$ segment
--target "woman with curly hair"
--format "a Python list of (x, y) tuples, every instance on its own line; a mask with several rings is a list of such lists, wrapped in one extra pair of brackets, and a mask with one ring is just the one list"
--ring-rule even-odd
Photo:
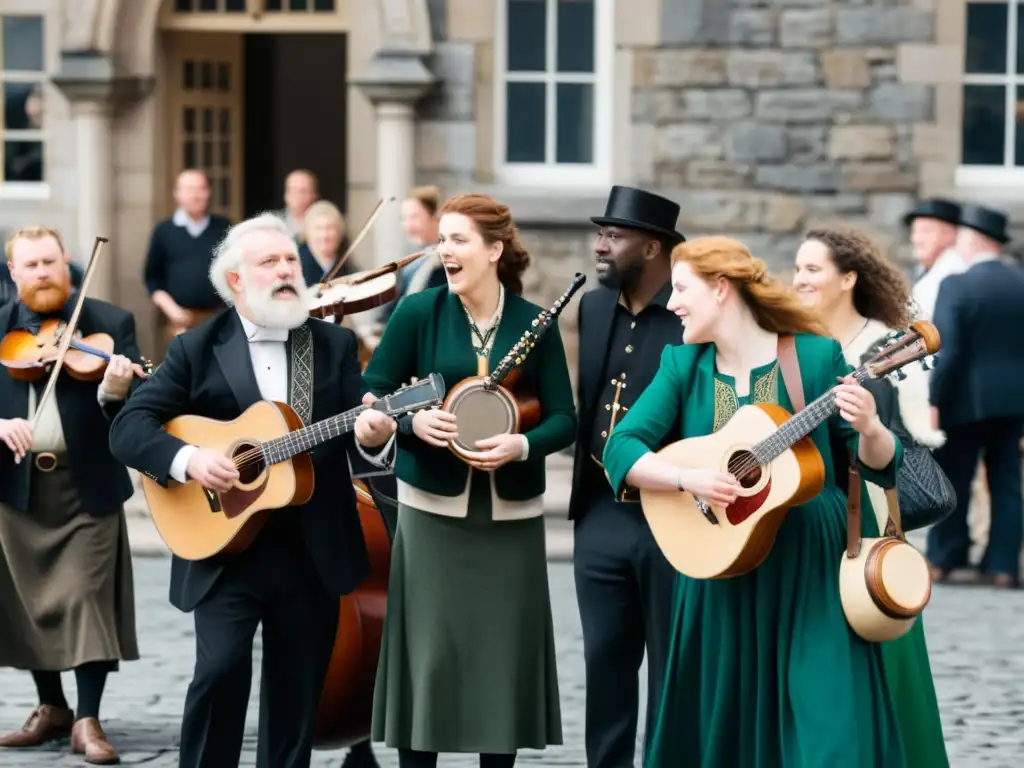
[[(662, 698), (645, 764), (650, 768), (777, 768), (784, 766), (843, 768), (906, 768), (896, 717), (878, 645), (862, 642), (848, 629), (839, 595), (838, 564), (846, 542), (846, 500), (841, 482), (831, 469), (832, 439), (854, 454), (863, 475), (891, 488), (903, 457), (899, 440), (879, 422), (872, 394), (853, 379), (837, 342), (828, 336), (814, 311), (802, 305), (789, 287), (775, 280), (741, 242), (725, 237), (702, 237), (680, 244), (672, 251), (672, 295), (667, 305), (684, 324), (684, 344), (664, 349), (657, 375), (608, 438), (602, 460), (615, 493), (628, 486), (659, 491), (685, 491), (723, 509), (737, 499), (738, 480), (730, 473), (676, 465), (655, 453), (664, 441), (704, 436), (719, 430), (744, 404), (772, 403), (792, 411), (793, 404), (783, 368), (798, 369), (806, 403), (833, 391), (838, 410), (808, 434), (825, 461), (824, 489), (814, 498), (789, 510), (765, 559), (753, 570), (730, 578), (708, 579), (677, 576), (668, 666)], [(864, 535), (875, 535), (874, 518), (864, 515)]]
[[(855, 367), (885, 343), (892, 332), (905, 330), (913, 320), (909, 285), (901, 271), (886, 258), (877, 244), (865, 232), (845, 226), (809, 230), (797, 254), (793, 286), (806, 305), (819, 311), (831, 334), (841, 345), (846, 361)], [(948, 764), (936, 696), (929, 663), (922, 616), (907, 635), (882, 645), (887, 677), (896, 703), (908, 768), (942, 768)], [(895, 388), (887, 381), (868, 382), (877, 400), (881, 419), (900, 436), (906, 450), (916, 443), (933, 450), (944, 442), (945, 436), (931, 426), (928, 404), (928, 377), (923, 368), (916, 363), (903, 368), (904, 377)], [(888, 509), (884, 490), (868, 480), (867, 495), (880, 530), (884, 528)], [(838, 465), (845, 468), (842, 454)]]
[[(576, 434), (576, 414), (565, 355), (557, 325), (552, 325), (520, 367), (522, 384), (537, 395), (541, 408), (539, 424), (521, 434), (499, 434), (481, 441), (467, 464), (448, 449), (461, 427), (454, 414), (432, 408), (400, 420), (397, 441), (398, 526), (392, 555), (387, 609), (375, 688), (372, 738), (398, 749), (400, 768), (434, 768), (440, 752), (480, 753), (481, 768), (511, 768), (520, 748), (542, 749), (562, 740), (553, 628), (547, 577), (543, 500), (546, 456), (570, 445)], [(398, 303), (363, 377), (376, 396), (386, 395), (413, 378), (439, 372), (450, 387), (465, 378), (493, 370), (543, 310), (522, 298), (522, 274), (530, 262), (507, 207), (484, 195), (463, 195), (450, 198), (440, 210), (438, 253), (446, 274), (446, 284), (406, 296)]]

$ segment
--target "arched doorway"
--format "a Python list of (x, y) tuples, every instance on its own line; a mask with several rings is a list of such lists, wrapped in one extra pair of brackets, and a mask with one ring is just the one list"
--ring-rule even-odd
[(203, 168), (212, 179), (212, 209), (236, 221), (261, 210), (281, 207), (284, 176), (296, 168), (310, 168), (319, 178), (321, 196), (347, 209), (346, 123), (347, 119), (347, 33), (351, 27), (345, 0), (164, 0), (158, 22), (163, 58), (165, 159), (169, 182), (185, 167)]

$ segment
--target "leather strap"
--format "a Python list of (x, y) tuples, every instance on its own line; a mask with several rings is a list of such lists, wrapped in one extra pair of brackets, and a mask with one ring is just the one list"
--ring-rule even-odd
[(795, 349), (794, 337), (790, 335), (778, 335), (778, 359), (785, 387), (796, 412), (802, 410), (805, 406), (805, 400), (798, 360)]
[(896, 488), (885, 489), (889, 517), (886, 526), (884, 533), (887, 536), (893, 536), (904, 541), (906, 540), (902, 526), (901, 515), (898, 498), (898, 492)]
[(862, 519), (861, 488), (860, 476), (855, 457), (851, 451), (849, 455), (847, 521), (847, 545), (846, 549), (847, 557), (851, 559), (855, 558), (859, 555), (862, 541), (861, 532)]

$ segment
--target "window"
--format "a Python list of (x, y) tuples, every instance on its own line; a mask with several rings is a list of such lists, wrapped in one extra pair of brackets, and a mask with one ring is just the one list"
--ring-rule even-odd
[(612, 109), (613, 0), (500, 0), (499, 6), (496, 65), (497, 77), (495, 118), (496, 162), (502, 181), (530, 185), (561, 184), (573, 187), (606, 184), (610, 176)]
[(303, 12), (335, 12), (335, 0), (174, 0), (174, 10), (179, 13), (246, 13), (255, 14), (263, 12), (274, 13)]
[(0, 17), (0, 90), (4, 107), (2, 136), (4, 185), (42, 182), (44, 178), (44, 137), (43, 133), (45, 62), (44, 57), (44, 25), (42, 16), (8, 16)]

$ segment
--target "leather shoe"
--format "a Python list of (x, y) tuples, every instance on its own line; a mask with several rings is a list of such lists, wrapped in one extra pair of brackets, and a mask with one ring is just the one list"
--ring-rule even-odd
[(97, 765), (110, 765), (119, 763), (119, 756), (117, 751), (108, 740), (98, 720), (92, 716), (75, 721), (71, 735), (71, 744), (72, 752), (79, 754), (84, 754), (86, 763)]
[(20, 731), (15, 731), (0, 738), (0, 748), (25, 748), (39, 746), (49, 741), (66, 737), (71, 730), (74, 717), (73, 712), (67, 708), (61, 708), (50, 705), (40, 705), (30, 715)]

